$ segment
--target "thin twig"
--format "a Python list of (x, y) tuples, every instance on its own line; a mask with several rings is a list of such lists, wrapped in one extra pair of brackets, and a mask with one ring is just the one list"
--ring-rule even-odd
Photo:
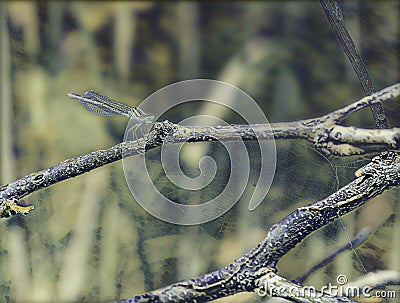
[(322, 260), (316, 264), (314, 265), (303, 274), (300, 277), (296, 278), (295, 282), (301, 284), (312, 274), (317, 270), (324, 266), (328, 264), (335, 258), (343, 252), (356, 247), (363, 243), (369, 236), (371, 234), (371, 230), (368, 228), (361, 230), (361, 232), (355, 236), (352, 240), (330, 254)]
[[(356, 47), (347, 29), (342, 12), (336, 1), (332, 0), (320, 0), (321, 5), (326, 15), (332, 29), (335, 33), (338, 40), (349, 60), (360, 81), (362, 88), (366, 96), (372, 95), (375, 91), (372, 81), (365, 64)], [(375, 127), (379, 129), (384, 129), (388, 128), (388, 122), (387, 124), (385, 113), (381, 104), (379, 103), (371, 105)]]

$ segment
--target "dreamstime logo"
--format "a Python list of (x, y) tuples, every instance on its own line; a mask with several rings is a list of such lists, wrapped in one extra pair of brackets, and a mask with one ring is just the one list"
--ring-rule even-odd
[(367, 285), (362, 287), (354, 285), (347, 285), (348, 282), (347, 275), (339, 274), (336, 279), (338, 285), (334, 285), (330, 283), (321, 287), (319, 290), (312, 286), (301, 286), (294, 284), (284, 283), (278, 283), (275, 281), (268, 280), (268, 278), (261, 280), (257, 289), (257, 293), (261, 298), (269, 295), (273, 297), (285, 297), (308, 298), (312, 298), (316, 299), (328, 294), (336, 296), (342, 296), (358, 298), (362, 297), (369, 298), (396, 298), (396, 291), (392, 290), (375, 290), (371, 287)]
[[(221, 193), (214, 198), (199, 205), (186, 205), (175, 202), (164, 196), (156, 187), (149, 174), (144, 153), (133, 157), (123, 156), (123, 164), (125, 176), (129, 189), (136, 200), (147, 212), (164, 221), (181, 225), (192, 225), (204, 223), (217, 218), (229, 210), (241, 197), (249, 181), (250, 167), (250, 160), (245, 144), (238, 134), (236, 139), (229, 142), (221, 142), (229, 155), (230, 165), (229, 179)], [(203, 79), (195, 79), (175, 83), (158, 90), (142, 102), (140, 108), (147, 113), (154, 115), (155, 121), (169, 110), (188, 102), (197, 101), (211, 102), (226, 107), (240, 115), (249, 124), (263, 124), (266, 132), (270, 131), (268, 121), (258, 104), (249, 96), (241, 90), (229, 84), (219, 81)], [(163, 144), (161, 151), (161, 160), (164, 171), (170, 182), (182, 190), (195, 191), (204, 188), (210, 184), (215, 176), (217, 167), (215, 160), (208, 156), (202, 157), (199, 162), (200, 175), (195, 178), (191, 178), (182, 171), (179, 164), (179, 156), (184, 144)], [(249, 210), (253, 210), (262, 202), (269, 190), (274, 176), (276, 163), (276, 151), (274, 139), (270, 140), (258, 141), (261, 159), (258, 177), (254, 190), (249, 202)], [(182, 125), (199, 125), (199, 120), (204, 125), (223, 125), (229, 128), (230, 124), (217, 117), (213, 117), (209, 116), (193, 116), (179, 122), (173, 122)], [(130, 120), (125, 132), (124, 141), (130, 141), (137, 138), (136, 121)], [(233, 126), (231, 130), (234, 133)]]
[(346, 275), (345, 275), (342, 274), (338, 275), (336, 279), (338, 284), (341, 285), (347, 284), (348, 280)]

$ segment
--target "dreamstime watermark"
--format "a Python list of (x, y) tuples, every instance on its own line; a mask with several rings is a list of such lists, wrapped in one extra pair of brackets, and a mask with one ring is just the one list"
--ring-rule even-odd
[(363, 297), (366, 298), (396, 298), (397, 294), (395, 290), (385, 290), (375, 289), (369, 286), (365, 286), (361, 287), (353, 285), (347, 285), (348, 280), (345, 275), (338, 275), (336, 280), (338, 285), (333, 285), (331, 282), (318, 289), (312, 286), (300, 286), (292, 284), (286, 284), (283, 282), (270, 281), (266, 278), (260, 282), (257, 290), (257, 294), (262, 297), (269, 295), (272, 297), (285, 297), (308, 298), (316, 298), (324, 296), (327, 293), (336, 296), (343, 296), (357, 298)]
[[(181, 225), (192, 225), (204, 223), (217, 218), (229, 210), (240, 198), (248, 185), (250, 173), (250, 158), (241, 136), (237, 134), (230, 142), (220, 142), (227, 152), (230, 162), (229, 178), (221, 193), (214, 198), (197, 205), (185, 205), (173, 201), (161, 193), (152, 180), (146, 165), (145, 153), (132, 157), (123, 155), (123, 164), (125, 177), (129, 188), (136, 201), (148, 212), (154, 216), (164, 221)], [(241, 117), (248, 125), (257, 124), (262, 124), (266, 132), (271, 131), (268, 120), (262, 110), (252, 98), (237, 87), (220, 81), (204, 79), (194, 79), (175, 83), (167, 86), (155, 92), (141, 103), (140, 109), (154, 116), (155, 121), (169, 110), (176, 107), (192, 101), (201, 101), (214, 103), (231, 110)], [(217, 166), (215, 161), (209, 156), (203, 156), (199, 161), (200, 176), (192, 179), (181, 170), (179, 158), (180, 152), (185, 143), (180, 144), (163, 144), (161, 151), (161, 161), (165, 175), (173, 185), (181, 190), (194, 191), (205, 188), (214, 178)], [(261, 158), (257, 182), (251, 182), (255, 184), (249, 203), (249, 210), (254, 210), (262, 201), (268, 192), (273, 180), (276, 166), (276, 153), (275, 140), (258, 140), (259, 152)], [(216, 113), (215, 118), (209, 115), (193, 116), (181, 121), (172, 121), (177, 124), (184, 125), (201, 125), (207, 126), (222, 125), (229, 128), (230, 123), (221, 119)], [(136, 121), (130, 120), (125, 132), (124, 141), (133, 141), (138, 135)], [(229, 133), (235, 133), (233, 126)]]

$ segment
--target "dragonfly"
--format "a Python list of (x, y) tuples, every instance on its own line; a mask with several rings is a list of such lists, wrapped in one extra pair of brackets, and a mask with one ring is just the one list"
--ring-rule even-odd
[(145, 112), (140, 109), (136, 107), (132, 107), (126, 104), (117, 101), (93, 90), (89, 90), (81, 95), (74, 93), (68, 93), (68, 97), (79, 100), (83, 107), (90, 112), (95, 114), (99, 116), (104, 116), (123, 115), (136, 122), (136, 124), (131, 128), (132, 132), (133, 138), (137, 139), (139, 137), (137, 131), (140, 131), (142, 137), (145, 133), (142, 128), (143, 124), (147, 125), (152, 123), (154, 119), (154, 116), (146, 114)]
[(134, 120), (139, 125), (152, 123), (154, 119), (154, 116), (146, 114), (146, 113), (137, 107), (133, 107), (123, 103), (117, 101), (93, 90), (89, 90), (81, 95), (74, 93), (68, 93), (68, 97), (79, 100), (83, 107), (90, 112), (95, 114), (99, 116), (105, 116), (122, 115)]

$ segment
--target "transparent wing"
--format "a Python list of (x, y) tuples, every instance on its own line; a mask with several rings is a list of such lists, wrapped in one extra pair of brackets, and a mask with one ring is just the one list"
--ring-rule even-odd
[(114, 109), (102, 103), (96, 98), (87, 95), (87, 93), (81, 95), (74, 93), (70, 93), (69, 92), (68, 97), (79, 100), (83, 107), (90, 112), (100, 116), (110, 116), (118, 114), (120, 114), (114, 110)]
[(127, 117), (131, 119), (132, 118), (140, 122), (147, 122), (151, 120), (151, 116), (148, 115), (138, 108), (132, 107), (125, 104), (119, 102), (113, 99), (99, 93), (93, 90), (91, 90), (81, 95), (74, 93), (69, 93), (68, 96), (75, 99), (79, 100), (83, 107), (90, 112), (100, 116), (110, 116), (119, 114)]
[(115, 114), (119, 114), (131, 117), (131, 113), (133, 112), (133, 108), (125, 104), (119, 102), (113, 99), (99, 93), (93, 90), (90, 90), (82, 95), (82, 96), (94, 101), (97, 103), (101, 104), (100, 108), (105, 108), (104, 111), (114, 112)]
[(79, 100), (83, 107), (90, 112), (100, 116), (112, 116), (118, 114), (113, 110), (106, 106), (101, 105), (103, 104), (97, 103), (97, 104), (91, 101), (84, 98), (79, 99)]

